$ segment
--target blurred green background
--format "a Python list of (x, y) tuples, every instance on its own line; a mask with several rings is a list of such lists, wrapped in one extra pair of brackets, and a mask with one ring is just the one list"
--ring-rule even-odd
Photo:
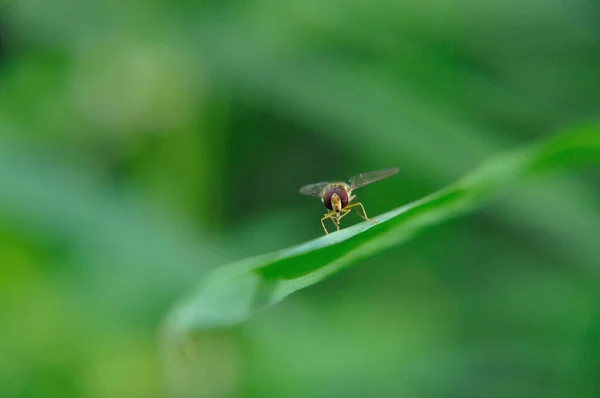
[[(148, 398), (165, 396), (157, 345), (157, 325), (175, 301), (213, 268), (235, 260), (296, 244), (323, 235), (319, 221), (323, 208), (317, 199), (298, 195), (299, 186), (385, 167), (400, 167), (400, 174), (358, 193), (370, 216), (385, 212), (450, 184), (492, 155), (600, 116), (600, 4), (586, 0), (398, 1), (389, 2), (292, 0), (216, 1), (143, 1), (9, 0), (3, 3), (0, 18), (0, 391), (2, 397)], [(446, 223), (290, 298), (235, 330), (216, 332), (204, 344), (199, 368), (211, 368), (210, 376), (199, 372), (197, 397), (375, 397), (379, 398), (480, 397), (600, 397), (600, 175), (595, 169), (554, 175), (511, 191), (475, 214)]]

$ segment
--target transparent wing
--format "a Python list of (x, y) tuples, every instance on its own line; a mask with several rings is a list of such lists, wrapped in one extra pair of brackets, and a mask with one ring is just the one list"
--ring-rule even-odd
[(300, 194), (314, 196), (318, 197), (322, 197), (323, 194), (325, 189), (330, 183), (328, 182), (321, 182), (317, 183), (311, 184), (303, 186), (300, 190), (299, 189)]
[(360, 174), (352, 177), (349, 179), (351, 189), (353, 190), (371, 183), (388, 177), (397, 173), (399, 168), (390, 168), (388, 169), (378, 170)]

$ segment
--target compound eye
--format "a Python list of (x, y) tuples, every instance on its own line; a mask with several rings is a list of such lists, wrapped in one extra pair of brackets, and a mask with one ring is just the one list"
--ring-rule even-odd
[(331, 198), (334, 192), (335, 192), (335, 188), (329, 188), (325, 193), (323, 197), (323, 203), (326, 208), (330, 210), (332, 210)]
[(323, 197), (323, 204), (327, 209), (332, 210), (333, 208), (331, 202), (331, 198), (334, 193), (340, 197), (342, 208), (346, 207), (348, 203), (348, 196), (345, 190), (341, 188), (337, 187), (333, 187), (328, 189)]

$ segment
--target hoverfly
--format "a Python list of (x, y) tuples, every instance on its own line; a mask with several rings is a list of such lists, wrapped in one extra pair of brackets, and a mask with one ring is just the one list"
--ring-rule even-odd
[[(356, 208), (358, 215), (362, 218), (376, 224), (376, 222), (368, 218), (364, 207), (362, 203), (358, 202), (350, 204), (356, 196), (352, 194), (353, 190), (367, 185), (395, 174), (399, 171), (397, 167), (359, 174), (354, 176), (349, 179), (349, 184), (342, 182), (321, 182), (303, 186), (300, 190), (300, 194), (319, 197), (324, 205), (329, 211), (321, 218), (321, 223), (326, 234), (328, 233), (323, 221), (329, 218), (333, 221), (338, 231), (341, 218), (348, 214), (351, 208)], [(360, 206), (363, 214), (361, 214), (355, 206)]]

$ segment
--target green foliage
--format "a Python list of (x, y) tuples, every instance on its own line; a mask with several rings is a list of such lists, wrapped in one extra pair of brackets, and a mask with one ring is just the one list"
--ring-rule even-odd
[[(447, 188), (414, 202), (373, 218), (377, 223), (364, 222), (329, 235), (293, 247), (221, 267), (203, 281), (198, 290), (171, 313), (166, 325), (166, 337), (171, 340), (199, 330), (233, 326), (249, 319), (258, 311), (279, 302), (294, 292), (314, 284), (350, 265), (408, 240), (424, 229), (478, 208), (491, 194), (495, 194), (522, 178), (566, 166), (581, 166), (587, 163), (600, 161), (600, 128), (592, 127), (558, 136), (545, 142), (495, 157), (484, 164), (474, 172)], [(596, 275), (600, 270), (596, 267), (589, 271)], [(394, 195), (386, 195), (391, 201)]]
[[(477, 209), (491, 196), (510, 186), (514, 187), (513, 194), (519, 190), (517, 182), (532, 182), (532, 177), (567, 166), (579, 166), (600, 161), (600, 127), (588, 127), (557, 136), (542, 143), (515, 150), (487, 161), (475, 171), (447, 188), (374, 218), (378, 224), (365, 222), (293, 247), (245, 260), (221, 267), (202, 280), (200, 286), (171, 312), (165, 321), (161, 335), (171, 392), (181, 391), (181, 382), (181, 372), (189, 371), (179, 355), (181, 350), (195, 350), (186, 341), (191, 335), (197, 338), (210, 331), (238, 326), (268, 307), (278, 303), (294, 292), (318, 283), (344, 268), (409, 240), (427, 228)], [(600, 270), (597, 265), (589, 271), (591, 276), (598, 278)], [(199, 390), (192, 389), (188, 396), (194, 396)], [(183, 359), (190, 357), (190, 352), (183, 354)], [(178, 373), (180, 378), (174, 378), (173, 373)], [(394, 195), (385, 195), (390, 199)]]
[[(65, 0), (8, 0), (0, 17), (0, 370), (0, 395), (10, 397), (145, 398), (163, 396), (156, 332), (167, 330), (180, 350), (166, 350), (170, 388), (192, 397), (480, 397), (598, 397), (600, 314), (598, 282), (600, 195), (597, 170), (571, 167), (597, 161), (597, 131), (581, 129), (550, 137), (551, 133), (598, 120), (600, 105), (600, 41), (594, 1), (404, 1), (382, 3), (357, 0), (84, 2)], [(301, 185), (391, 166), (402, 169), (396, 176), (358, 193), (370, 216), (380, 214), (381, 224), (353, 224), (358, 218), (345, 217), (342, 232), (319, 238), (322, 204), (297, 194)], [(185, 291), (191, 292), (170, 316), (169, 329), (159, 329), (160, 322)], [(333, 279), (326, 277), (360, 260)]]

